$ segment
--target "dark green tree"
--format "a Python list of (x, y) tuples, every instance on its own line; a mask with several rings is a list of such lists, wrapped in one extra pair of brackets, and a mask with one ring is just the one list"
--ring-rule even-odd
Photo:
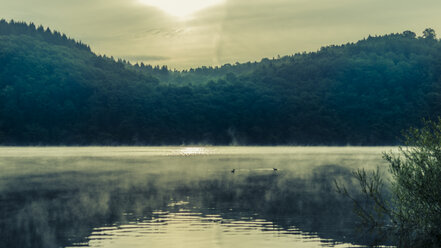
[(432, 40), (436, 39), (436, 33), (434, 29), (430, 28), (426, 28), (423, 32), (423, 38)]

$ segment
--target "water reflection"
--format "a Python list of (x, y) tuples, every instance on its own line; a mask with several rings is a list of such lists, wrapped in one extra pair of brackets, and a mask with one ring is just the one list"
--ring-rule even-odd
[(215, 214), (205, 214), (184, 208), (173, 212), (155, 212), (150, 220), (139, 220), (123, 225), (108, 227), (103, 227), (95, 228), (89, 238), (89, 242), (75, 245), (83, 245), (87, 244), (91, 247), (124, 247), (128, 245), (131, 247), (163, 247), (291, 247), (295, 246), (306, 247), (331, 246), (341, 247), (347, 247), (347, 245), (337, 244), (331, 240), (325, 240), (313, 234), (304, 233), (297, 228), (292, 228), (284, 229), (267, 220), (257, 218), (245, 217), (238, 220), (230, 219), (224, 219), (221, 215)]
[(181, 149), (180, 149), (178, 154), (181, 155), (187, 156), (194, 155), (208, 155), (212, 153), (212, 151), (206, 148), (202, 147), (185, 147)]
[[(367, 235), (357, 229), (357, 221), (352, 212), (352, 203), (335, 192), (333, 186), (334, 179), (344, 182), (352, 189), (356, 186), (350, 175), (351, 168), (347, 166), (357, 160), (353, 156), (360, 158), (358, 162), (378, 164), (377, 154), (369, 150), (363, 158), (360, 152), (328, 157), (333, 165), (324, 163), (326, 154), (321, 151), (322, 159), (318, 159), (318, 155), (310, 150), (302, 156), (288, 152), (272, 153), (270, 157), (263, 151), (255, 153), (245, 152), (241, 156), (236, 147), (233, 155), (225, 156), (220, 148), (216, 148), (221, 154), (211, 153), (197, 149), (167, 148), (171, 154), (181, 153), (181, 156), (164, 156), (150, 155), (134, 156), (134, 151), (129, 155), (89, 157), (91, 155), (53, 157), (54, 152), (50, 149), (51, 156), (45, 158), (44, 153), (29, 157), (0, 156), (0, 167), (4, 169), (0, 179), (0, 247), (75, 247), (79, 246), (100, 247), (304, 247), (330, 246), (353, 247), (381, 242), (381, 237)], [(237, 168), (237, 173), (231, 174), (231, 168)], [(274, 171), (275, 165), (280, 170)]]

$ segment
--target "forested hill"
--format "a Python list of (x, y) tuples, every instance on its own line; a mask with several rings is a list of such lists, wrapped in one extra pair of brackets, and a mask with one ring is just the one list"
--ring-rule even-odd
[(420, 38), (410, 31), (377, 37), (370, 37), (353, 44), (325, 47), (314, 53), (305, 53), (274, 59), (264, 59), (260, 62), (226, 65), (216, 68), (204, 67), (181, 72), (140, 64), (132, 65), (128, 62), (94, 54), (88, 46), (68, 38), (63, 34), (30, 24), (1, 21), (0, 22), (0, 145), (115, 145), (120, 144), (157, 145), (204, 144), (280, 145), (285, 144), (310, 145), (391, 145), (398, 144), (401, 130), (420, 124), (422, 118), (434, 118), (441, 115), (441, 44), (432, 29), (426, 29)]

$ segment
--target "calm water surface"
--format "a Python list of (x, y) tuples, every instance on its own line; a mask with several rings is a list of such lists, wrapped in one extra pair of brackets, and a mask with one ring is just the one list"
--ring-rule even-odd
[(244, 247), (363, 247), (369, 244), (383, 244), (380, 237), (365, 234), (352, 211), (352, 203), (335, 192), (334, 180), (344, 183), (357, 197), (356, 183), (351, 176), (351, 171), (361, 167), (368, 169), (385, 168), (386, 164), (381, 158), (381, 153), (395, 149), (391, 147), (158, 147), (59, 147), (21, 148), (3, 147), (0, 152), (0, 247), (104, 247), (108, 248), (125, 247)]

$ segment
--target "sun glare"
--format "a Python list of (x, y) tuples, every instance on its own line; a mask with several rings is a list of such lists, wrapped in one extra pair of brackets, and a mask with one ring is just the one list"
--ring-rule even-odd
[(183, 18), (183, 17), (187, 17), (200, 10), (216, 5), (220, 4), (224, 2), (224, 0), (138, 0), (144, 4), (154, 6), (166, 12), (171, 15)]
[(189, 156), (194, 155), (204, 155), (209, 154), (209, 151), (206, 149), (202, 147), (185, 147), (179, 151), (179, 155)]

